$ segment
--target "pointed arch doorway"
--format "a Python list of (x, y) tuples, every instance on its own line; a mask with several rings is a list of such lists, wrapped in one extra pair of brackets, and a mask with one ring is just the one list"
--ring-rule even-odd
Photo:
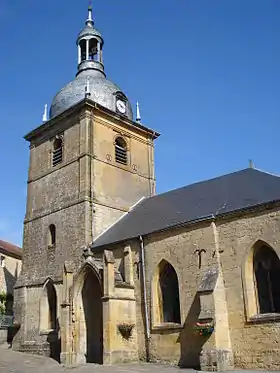
[(103, 364), (103, 316), (102, 293), (102, 289), (101, 280), (99, 276), (91, 266), (87, 265), (80, 274), (79, 278), (77, 282), (76, 305), (76, 354), (78, 362), (101, 364)]

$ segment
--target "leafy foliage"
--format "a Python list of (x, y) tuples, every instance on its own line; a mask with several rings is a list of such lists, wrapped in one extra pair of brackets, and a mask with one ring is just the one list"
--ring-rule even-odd
[(211, 335), (214, 331), (214, 321), (210, 321), (206, 322), (197, 322), (195, 325), (195, 329), (201, 337), (202, 336), (207, 336)]
[(4, 315), (6, 313), (6, 309), (7, 295), (3, 290), (0, 294), (0, 314)]

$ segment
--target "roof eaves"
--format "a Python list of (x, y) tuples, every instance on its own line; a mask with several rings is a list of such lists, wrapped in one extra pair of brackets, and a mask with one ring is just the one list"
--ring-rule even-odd
[(93, 242), (92, 248), (94, 249), (103, 250), (104, 247), (110, 245), (114, 245), (131, 240), (135, 239), (135, 238), (140, 236), (144, 237), (150, 235), (148, 234), (163, 232), (171, 229), (175, 229), (184, 226), (188, 225), (197, 224), (197, 223), (211, 220), (215, 219), (215, 215), (212, 214), (188, 221), (181, 222), (173, 225), (170, 225), (161, 229), (137, 235), (134, 235), (130, 237), (122, 239), (118, 241), (112, 242), (98, 246), (94, 246)]
[(0, 253), (1, 253), (8, 256), (8, 257), (12, 257), (16, 259), (22, 260), (22, 254), (20, 253), (12, 252), (1, 246), (0, 247)]
[(238, 215), (243, 212), (245, 212), (247, 213), (259, 210), (263, 208), (263, 209), (270, 208), (274, 205), (280, 203), (280, 199), (276, 199), (276, 200), (267, 201), (257, 204), (240, 208), (231, 211), (223, 212), (219, 213), (215, 215), (215, 218), (225, 218), (233, 216)]
[(140, 236), (144, 237), (154, 233), (164, 232), (173, 229), (177, 229), (181, 227), (198, 224), (203, 222), (210, 221), (214, 221), (218, 218), (225, 218), (237, 215), (243, 212), (252, 212), (262, 208), (268, 207), (268, 208), (277, 203), (280, 203), (280, 199), (268, 201), (255, 205), (245, 207), (226, 212), (215, 214), (210, 214), (202, 217), (187, 221), (185, 221), (159, 229), (154, 231), (143, 233), (144, 234), (135, 235), (116, 241), (96, 246), (92, 245), (91, 247), (96, 251), (102, 251), (106, 246), (111, 245), (115, 245), (129, 241), (134, 239)]

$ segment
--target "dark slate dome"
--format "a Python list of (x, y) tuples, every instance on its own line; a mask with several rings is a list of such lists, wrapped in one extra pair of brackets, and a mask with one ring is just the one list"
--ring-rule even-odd
[(102, 37), (102, 36), (100, 32), (95, 28), (88, 26), (86, 26), (86, 27), (82, 29), (78, 36), (78, 39), (80, 39), (86, 36), (91, 36), (91, 35), (100, 37), (101, 39)]
[[(90, 98), (97, 103), (110, 110), (116, 111), (116, 93), (122, 92), (118, 86), (109, 80), (103, 75), (94, 70), (86, 70), (81, 72), (78, 76), (59, 91), (53, 99), (50, 109), (50, 119), (60, 114), (85, 98), (85, 88), (88, 84), (89, 88)], [(127, 102), (127, 117), (132, 120), (133, 116), (132, 109), (128, 100)]]

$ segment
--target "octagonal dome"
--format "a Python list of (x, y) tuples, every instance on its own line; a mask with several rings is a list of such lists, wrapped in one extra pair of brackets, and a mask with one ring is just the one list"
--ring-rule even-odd
[(102, 35), (101, 34), (97, 29), (87, 25), (86, 27), (82, 29), (78, 35), (78, 41), (84, 37), (89, 37), (93, 36), (98, 37), (102, 39)]
[[(90, 96), (90, 99), (104, 107), (112, 111), (116, 111), (116, 94), (120, 93), (124, 94), (119, 87), (105, 77), (104, 75), (97, 71), (93, 70), (85, 70), (80, 72), (76, 78), (59, 91), (53, 99), (50, 109), (50, 119), (60, 114), (85, 98), (85, 88), (88, 84)], [(127, 108), (126, 115), (129, 119), (133, 119), (132, 107), (127, 99)]]

